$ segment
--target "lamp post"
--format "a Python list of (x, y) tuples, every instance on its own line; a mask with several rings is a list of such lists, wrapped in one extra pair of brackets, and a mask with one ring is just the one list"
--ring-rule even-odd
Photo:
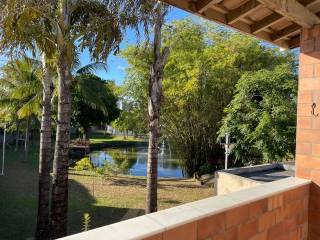
[(225, 147), (225, 169), (228, 169), (228, 157), (230, 152), (229, 151), (230, 140), (230, 136), (228, 132), (225, 137), (225, 145), (224, 143)]

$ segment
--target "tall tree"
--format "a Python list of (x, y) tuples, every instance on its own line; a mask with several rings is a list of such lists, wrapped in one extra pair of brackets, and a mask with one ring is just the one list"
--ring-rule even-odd
[(49, 209), (50, 187), (50, 174), (51, 168), (50, 166), (52, 142), (51, 143), (52, 115), (52, 110), (51, 101), (54, 89), (52, 77), (53, 73), (45, 53), (43, 53), (42, 58), (43, 73), (42, 88), (42, 111), (40, 133), (39, 165), (39, 178), (38, 207), (37, 224), (36, 235), (36, 239), (50, 239), (50, 230), (49, 226), (50, 222), (49, 215), (50, 211)]
[(154, 12), (154, 29), (153, 52), (153, 61), (150, 67), (150, 75), (148, 97), (149, 130), (149, 144), (148, 149), (147, 172), (147, 198), (146, 213), (149, 213), (157, 211), (157, 198), (158, 154), (158, 148), (159, 126), (161, 104), (163, 97), (162, 89), (163, 73), (166, 62), (169, 55), (169, 48), (167, 47), (161, 49), (162, 42), (161, 35), (162, 27), (164, 23), (166, 15), (168, 11), (168, 7), (162, 3), (158, 2), (155, 7)]
[(25, 124), (25, 139), (24, 148), (25, 152), (23, 161), (27, 161), (28, 157), (29, 141), (29, 133), (32, 120), (38, 118), (40, 107), (41, 92), (39, 91), (41, 88), (41, 82), (42, 74), (40, 64), (40, 62), (26, 57), (10, 61), (2, 67), (2, 76), (0, 86), (0, 104), (3, 109), (15, 123), (20, 120), (24, 120)]
[(270, 162), (281, 161), (293, 158), (295, 149), (296, 104), (297, 90), (297, 77), (294, 70), (285, 64), (276, 67), (275, 69), (269, 70), (264, 69), (251, 73), (244, 74), (236, 86), (236, 92), (230, 104), (225, 110), (226, 115), (223, 119), (220, 131), (221, 136), (228, 132), (235, 140), (234, 147), (232, 151), (237, 162), (241, 165), (250, 163), (255, 164), (263, 162)]

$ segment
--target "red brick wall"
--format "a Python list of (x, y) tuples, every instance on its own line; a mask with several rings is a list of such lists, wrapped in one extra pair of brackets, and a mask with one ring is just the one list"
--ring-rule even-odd
[(229, 210), (215, 215), (209, 216), (203, 219), (166, 231), (155, 236), (143, 240), (307, 240), (308, 232), (308, 215), (309, 193), (309, 186), (303, 186), (284, 193), (279, 194), (235, 208)]
[[(309, 240), (320, 239), (320, 24), (312, 29), (303, 29), (301, 37), (299, 80), (298, 107), (297, 112), (296, 165), (296, 176), (312, 180), (312, 185), (310, 191), (309, 233)], [(311, 114), (311, 106), (314, 102), (317, 106), (315, 109), (315, 114), (319, 114), (319, 116), (315, 116)]]

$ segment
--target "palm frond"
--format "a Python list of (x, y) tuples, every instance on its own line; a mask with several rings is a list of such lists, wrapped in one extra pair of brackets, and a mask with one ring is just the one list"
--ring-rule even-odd
[(107, 71), (107, 64), (103, 62), (95, 62), (86, 65), (80, 68), (76, 71), (76, 74), (93, 74), (98, 71), (101, 70)]

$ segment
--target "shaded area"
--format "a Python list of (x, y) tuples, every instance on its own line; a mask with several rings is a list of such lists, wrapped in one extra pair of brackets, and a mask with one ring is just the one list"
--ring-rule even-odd
[[(91, 229), (124, 220), (144, 214), (146, 192), (145, 187), (146, 178), (124, 176), (105, 178), (98, 176), (93, 176), (89, 173), (84, 171), (80, 172), (70, 171), (69, 179), (69, 222), (68, 226), (69, 234), (80, 232), (83, 226), (82, 219), (84, 213), (89, 213), (91, 217)], [(36, 147), (32, 147), (30, 150), (29, 162), (22, 162), (23, 156), (23, 150), (16, 152), (8, 150), (6, 156), (6, 163), (5, 176), (0, 176), (0, 240), (25, 239), (33, 237), (35, 231), (37, 210), (38, 166), (38, 153)], [(159, 209), (163, 209), (204, 198), (211, 196), (213, 192), (211, 188), (197, 185), (193, 180), (187, 179), (185, 180), (163, 180), (159, 181)]]

